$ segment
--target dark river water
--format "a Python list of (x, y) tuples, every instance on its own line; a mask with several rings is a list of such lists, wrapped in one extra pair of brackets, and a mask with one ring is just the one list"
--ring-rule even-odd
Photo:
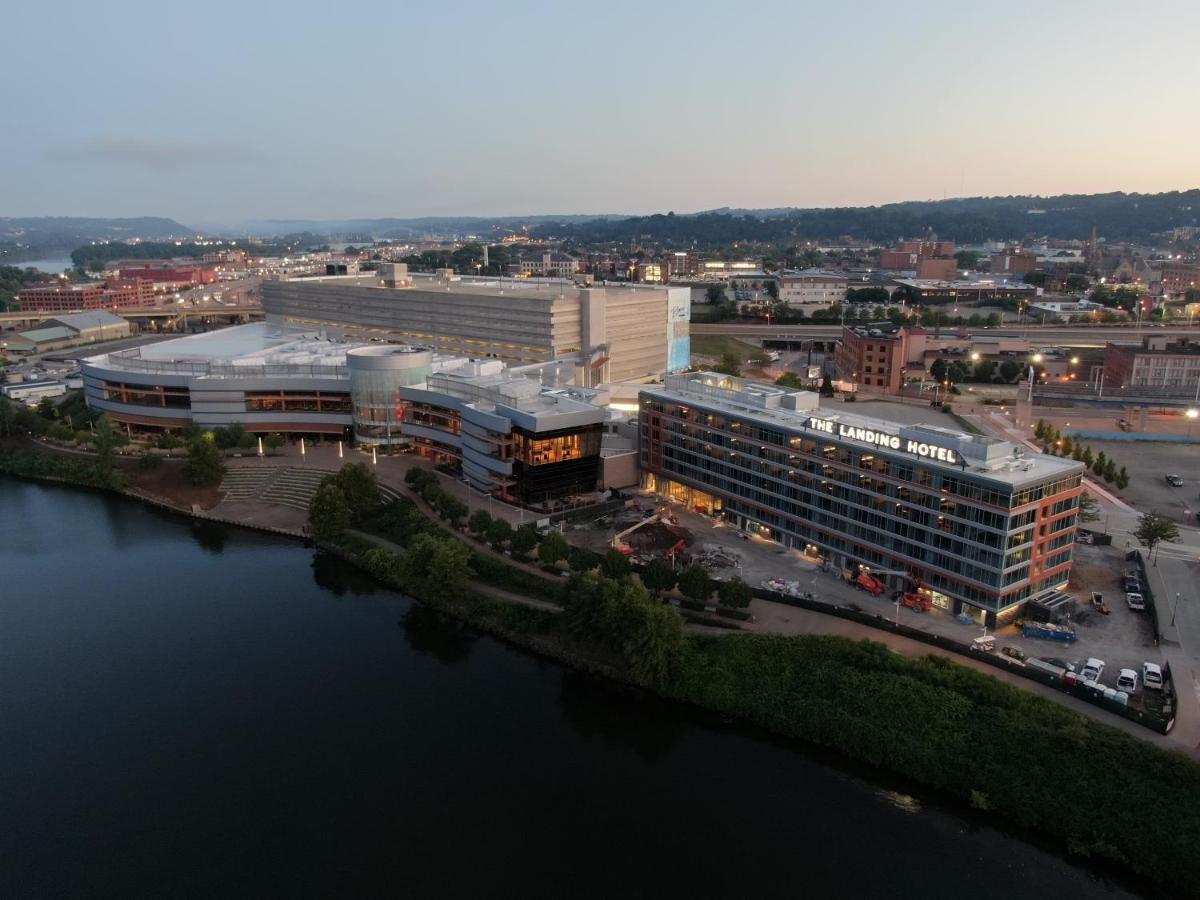
[(451, 623), (297, 543), (195, 524), (121, 499), (0, 478), (0, 896), (572, 896), (1003, 897), (1124, 897), (1132, 894), (1080, 866), (873, 774), (565, 670)]

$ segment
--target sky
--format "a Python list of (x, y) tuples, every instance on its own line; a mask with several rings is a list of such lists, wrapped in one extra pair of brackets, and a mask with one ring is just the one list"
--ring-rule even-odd
[(168, 216), (195, 227), (277, 218), (688, 212), (718, 207), (851, 206), (958, 196), (1179, 190), (1200, 187), (1200, 4), (1193, 0), (1004, 2), (801, 2), (793, 0), (567, 3), (307, 2), (98, 3), (70, 1), (9, 4), (0, 67), (8, 103), (0, 155), (0, 215)]

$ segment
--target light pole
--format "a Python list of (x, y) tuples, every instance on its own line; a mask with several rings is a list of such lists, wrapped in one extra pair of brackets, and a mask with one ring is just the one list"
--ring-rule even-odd
[(1175, 601), (1172, 610), (1171, 626), (1175, 627), (1176, 615), (1181, 597), (1180, 591), (1175, 592)]
[(1187, 434), (1189, 438), (1192, 436), (1193, 427), (1197, 417), (1200, 417), (1200, 411), (1194, 408), (1190, 408), (1185, 411), (1185, 416), (1188, 422), (1188, 427)]

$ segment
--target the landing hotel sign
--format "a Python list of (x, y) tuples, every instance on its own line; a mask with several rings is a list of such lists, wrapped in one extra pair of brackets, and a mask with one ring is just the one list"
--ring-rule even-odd
[(886, 449), (901, 451), (917, 456), (951, 464), (958, 464), (959, 460), (956, 451), (935, 445), (864, 427), (840, 423), (817, 417), (808, 417), (807, 427), (826, 434), (854, 440), (874, 445)]

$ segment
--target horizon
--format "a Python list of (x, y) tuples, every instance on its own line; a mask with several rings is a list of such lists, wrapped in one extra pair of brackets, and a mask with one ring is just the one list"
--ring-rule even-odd
[[(1172, 27), (1154, 30), (1154, 48), (1130, 66), (1127, 36), (1147, 28), (1142, 9), (1020, 3), (964, 14), (960, 5), (934, 0), (915, 14), (878, 2), (843, 8), (798, 8), (771, 0), (738, 11), (743, 37), (717, 26), (734, 16), (704, 5), (667, 3), (648, 8), (619, 2), (603, 15), (536, 3), (444, 9), (367, 3), (335, 22), (297, 7), (281, 12), (215, 0), (199, 20), (188, 11), (125, 1), (106, 8), (105, 20), (115, 24), (99, 65), (95, 36), (70, 5), (21, 6), (8, 15), (12, 41), (0, 68), (29, 114), (0, 149), (0, 193), (6, 208), (50, 216), (128, 217), (150, 213), (204, 225), (274, 219), (331, 219), (512, 216), (511, 209), (616, 210), (634, 216), (676, 209), (863, 207), (921, 198), (1163, 192), (1196, 179), (1189, 149), (1200, 143), (1200, 122), (1186, 114), (1200, 71), (1190, 40), (1200, 29), (1200, 7), (1175, 1), (1160, 11)], [(1113, 116), (1134, 116), (1143, 128), (1113, 132)], [(46, 77), (47, 35), (52, 35), (56, 68)]]

